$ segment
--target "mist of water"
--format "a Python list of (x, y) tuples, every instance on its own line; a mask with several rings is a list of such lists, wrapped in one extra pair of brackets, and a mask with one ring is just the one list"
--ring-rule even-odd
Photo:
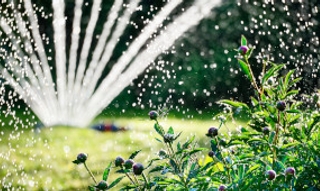
[[(195, 1), (192, 5), (174, 18), (170, 18), (170, 14), (180, 5), (182, 1), (168, 1), (146, 26), (142, 29), (139, 35), (131, 43), (106, 76), (102, 74), (111, 59), (113, 52), (130, 21), (132, 14), (141, 9), (140, 0), (132, 0), (127, 4), (121, 0), (116, 0), (108, 14), (96, 44), (92, 42), (96, 39), (95, 30), (99, 18), (105, 15), (100, 13), (102, 0), (93, 0), (89, 21), (84, 29), (80, 27), (83, 17), (83, 7), (86, 6), (84, 0), (75, 0), (74, 12), (71, 35), (67, 34), (66, 29), (65, 3), (61, 0), (52, 0), (53, 17), (52, 15), (53, 34), (52, 41), (40, 32), (38, 18), (31, 0), (25, 0), (19, 3), (10, 2), (9, 7), (12, 13), (5, 12), (1, 13), (0, 22), (0, 28), (7, 38), (0, 43), (7, 44), (7, 48), (1, 48), (2, 57), (5, 61), (4, 67), (0, 66), (2, 76), (21, 97), (46, 126), (63, 125), (85, 127), (126, 87), (141, 73), (147, 68), (149, 64), (165, 51), (172, 46), (177, 39), (211, 13), (212, 8), (220, 4), (220, 1), (204, 0)], [(54, 50), (49, 50), (54, 52), (54, 58), (48, 55), (48, 47), (49, 42), (54, 42)], [(67, 39), (69, 35), (71, 39), (70, 49), (67, 43)], [(55, 70), (50, 66), (53, 58)], [(19, 7), (23, 6), (25, 11), (21, 12)], [(81, 32), (86, 34), (81, 40)], [(165, 25), (162, 23), (170, 23)]]

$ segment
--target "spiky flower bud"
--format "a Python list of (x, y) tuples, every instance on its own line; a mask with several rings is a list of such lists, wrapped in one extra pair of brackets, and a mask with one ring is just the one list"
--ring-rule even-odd
[(209, 151), (208, 154), (209, 157), (214, 157), (215, 154), (214, 151)]
[(276, 177), (276, 172), (273, 170), (269, 170), (266, 172), (266, 176), (268, 180), (274, 180)]
[(123, 165), (124, 161), (124, 159), (122, 157), (118, 156), (117, 158), (116, 156), (115, 162), (115, 166), (118, 167)]
[(247, 51), (248, 53), (249, 48), (247, 46), (243, 45), (238, 48), (238, 52), (242, 55), (246, 55)]
[(87, 159), (88, 155), (85, 153), (79, 153), (77, 156), (77, 161), (80, 163), (84, 163)]
[(143, 165), (140, 163), (135, 163), (132, 168), (133, 169), (133, 173), (136, 175), (141, 175), (144, 169)]
[(159, 115), (156, 111), (150, 111), (149, 114), (150, 119), (152, 120), (156, 120)]
[(224, 185), (220, 185), (218, 191), (226, 191), (227, 189), (228, 188)]
[(265, 135), (268, 135), (270, 131), (269, 126), (268, 128), (267, 126), (263, 128), (262, 131)]
[(278, 101), (276, 105), (276, 108), (280, 111), (284, 111), (286, 107), (286, 103), (283, 101)]
[(210, 127), (208, 130), (208, 133), (205, 135), (212, 138), (213, 137), (217, 136), (218, 134), (218, 128), (214, 127)]
[(175, 137), (174, 134), (166, 133), (163, 137), (165, 143), (173, 142)]
[(100, 190), (106, 190), (108, 187), (108, 185), (106, 181), (102, 180), (95, 186), (95, 187)]
[(291, 167), (288, 167), (285, 171), (285, 175), (288, 176), (289, 175), (294, 176), (295, 174), (295, 168)]
[(129, 159), (125, 161), (124, 162), (123, 166), (127, 169), (131, 169), (134, 163), (135, 162), (131, 159)]

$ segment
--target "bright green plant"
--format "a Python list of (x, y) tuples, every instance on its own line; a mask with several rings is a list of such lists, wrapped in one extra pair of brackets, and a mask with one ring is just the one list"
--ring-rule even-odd
[[(149, 113), (150, 119), (155, 121), (154, 128), (160, 137), (156, 139), (166, 148), (159, 151), (157, 156), (144, 164), (133, 161), (139, 151), (135, 151), (126, 161), (121, 157), (116, 158), (114, 164), (115, 171), (123, 175), (107, 186), (107, 178), (112, 167), (112, 162), (106, 169), (101, 182), (97, 183), (90, 170), (86, 167), (95, 182), (95, 186), (89, 186), (90, 190), (98, 189), (105, 190), (112, 188), (126, 176), (131, 183), (123, 187), (122, 190), (172, 190), (176, 191), (183, 190), (218, 191), (231, 190), (237, 191), (250, 190), (320, 190), (320, 137), (319, 128), (320, 116), (317, 104), (320, 95), (316, 94), (309, 96), (298, 95), (297, 84), (302, 78), (295, 78), (295, 70), (285, 70), (285, 64), (275, 64), (266, 58), (262, 58), (262, 70), (258, 77), (252, 70), (250, 63), (253, 49), (249, 48), (246, 38), (241, 36), (241, 45), (238, 50), (238, 64), (254, 88), (254, 94), (251, 98), (250, 104), (232, 100), (222, 100), (218, 103), (224, 106), (223, 112), (216, 115), (215, 119), (220, 121), (220, 125), (216, 127), (210, 127), (206, 134), (211, 146), (210, 150), (199, 148), (195, 142), (195, 136), (184, 142), (179, 142), (178, 139), (181, 133), (176, 133), (171, 126), (166, 130), (158, 121), (159, 114), (154, 110)], [(246, 127), (242, 127), (231, 133), (226, 125), (226, 120), (232, 120), (238, 114), (249, 116), (249, 121)], [(88, 156), (81, 154), (74, 163), (85, 165), (83, 158)], [(220, 128), (226, 128), (229, 132), (222, 135)], [(204, 151), (208, 153), (203, 161), (200, 156)]]

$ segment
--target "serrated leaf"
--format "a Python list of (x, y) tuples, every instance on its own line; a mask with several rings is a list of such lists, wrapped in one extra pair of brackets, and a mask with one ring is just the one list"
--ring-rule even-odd
[(251, 82), (253, 78), (252, 78), (249, 67), (247, 64), (247, 63), (240, 59), (238, 59), (238, 62), (240, 67), (245, 74), (248, 78)]
[(247, 46), (247, 40), (243, 34), (241, 37), (241, 46)]
[(248, 109), (249, 111), (249, 108), (247, 104), (241, 102), (228, 100), (226, 99), (222, 99), (224, 100), (220, 100), (216, 103), (229, 105), (235, 107), (239, 108), (237, 107), (242, 107)]
[(125, 176), (120, 176), (122, 177), (119, 177), (115, 180), (109, 185), (108, 190), (112, 188), (118, 184)]
[(105, 181), (107, 181), (108, 177), (110, 173), (112, 162), (110, 162), (106, 169), (104, 171), (102, 179)]
[(138, 150), (134, 152), (130, 155), (129, 159), (134, 159), (141, 150)]

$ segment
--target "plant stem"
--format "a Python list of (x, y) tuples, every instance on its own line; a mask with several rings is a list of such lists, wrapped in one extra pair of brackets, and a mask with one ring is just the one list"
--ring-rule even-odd
[(126, 171), (125, 174), (131, 182), (131, 183), (135, 185), (136, 183), (134, 181)]
[[(232, 169), (228, 166), (228, 164), (222, 155), (222, 154), (221, 152), (222, 161), (224, 165), (224, 168), (227, 172), (230, 184), (232, 181), (232, 177), (231, 179), (230, 171), (228, 170)], [(217, 143), (217, 146), (220, 152), (222, 151), (221, 147), (220, 146), (219, 141), (217, 137), (214, 137)]]
[(133, 176), (135, 180), (138, 185), (139, 190), (141, 190), (140, 187), (141, 186), (140, 182), (136, 176), (135, 175)]
[[(276, 127), (275, 137), (274, 140), (273, 145), (276, 146), (278, 141), (279, 128), (280, 124), (280, 111), (278, 111), (278, 115), (277, 118), (278, 116)], [(273, 150), (273, 168), (275, 168), (275, 162), (277, 157), (276, 155), (276, 151), (273, 147), (272, 152)]]
[(95, 183), (96, 185), (97, 183), (97, 182), (93, 174), (87, 166), (85, 162), (83, 163), (86, 169), (91, 177)]
[(256, 81), (255, 77), (252, 70), (249, 62), (247, 56), (244, 56), (245, 62), (247, 65), (249, 69), (250, 74), (252, 78), (251, 82), (252, 82), (253, 87), (257, 90), (260, 96), (259, 97), (259, 101), (262, 93), (257, 84)]
[(142, 176), (145, 181), (145, 186), (146, 184), (147, 189), (149, 189), (149, 182), (144, 173), (142, 171)]

